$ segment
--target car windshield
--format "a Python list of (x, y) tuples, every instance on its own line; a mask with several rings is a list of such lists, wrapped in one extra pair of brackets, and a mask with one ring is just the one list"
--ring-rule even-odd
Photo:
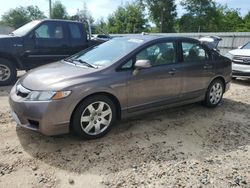
[(11, 33), (12, 34), (18, 36), (23, 36), (25, 35), (32, 29), (41, 22), (38, 20), (34, 20), (36, 21), (32, 21), (24, 25)]
[(135, 49), (140, 46), (143, 41), (144, 40), (138, 39), (133, 39), (124, 37), (121, 37), (112, 39), (111, 40), (99, 45), (87, 50), (85, 50), (69, 58), (71, 60), (80, 60), (95, 67), (104, 67), (108, 66), (112, 64), (122, 57), (129, 53)]
[(241, 48), (243, 49), (250, 49), (250, 42), (248, 43)]

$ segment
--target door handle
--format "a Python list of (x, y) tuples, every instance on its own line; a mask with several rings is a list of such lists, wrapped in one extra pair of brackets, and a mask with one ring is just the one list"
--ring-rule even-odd
[(206, 64), (206, 66), (205, 64), (203, 68), (207, 70), (208, 69), (212, 69), (214, 67), (212, 65)]
[(173, 75), (176, 73), (176, 69), (175, 68), (171, 69), (168, 73), (168, 74)]

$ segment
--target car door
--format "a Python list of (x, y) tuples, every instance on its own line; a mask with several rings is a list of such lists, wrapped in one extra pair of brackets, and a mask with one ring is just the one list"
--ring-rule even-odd
[(22, 61), (25, 63), (25, 67), (31, 68), (35, 67), (52, 62), (62, 59), (68, 56), (68, 55), (65, 50), (68, 44), (66, 35), (65, 30), (65, 26), (63, 22), (47, 21), (48, 22), (43, 22), (32, 32), (25, 38), (24, 45), (24, 53), (22, 56)]
[(144, 69), (139, 70), (135, 69), (132, 70), (128, 78), (127, 86), (128, 105), (128, 112), (132, 112), (146, 108), (154, 107), (177, 101), (181, 91), (181, 78), (178, 72), (178, 64), (176, 56), (176, 46), (174, 42), (159, 42), (146, 47), (136, 55), (135, 54), (134, 61), (139, 60), (150, 60), (152, 67)]
[(180, 73), (181, 72), (183, 83), (182, 93), (184, 98), (193, 98), (198, 97), (205, 93), (206, 90), (210, 81), (214, 74), (214, 64), (208, 50), (197, 42), (183, 41), (179, 45), (182, 56), (181, 61), (182, 61), (181, 66), (179, 69)]

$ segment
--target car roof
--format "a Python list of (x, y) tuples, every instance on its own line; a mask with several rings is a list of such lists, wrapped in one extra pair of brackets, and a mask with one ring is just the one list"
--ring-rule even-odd
[(59, 22), (64, 22), (75, 23), (79, 23), (84, 24), (82, 22), (71, 20), (55, 19), (42, 19), (40, 20), (41, 22), (44, 21)]
[(199, 43), (199, 40), (193, 38), (185, 37), (174, 36), (170, 37), (172, 36), (167, 36), (167, 37), (163, 35), (150, 35), (152, 34), (142, 35), (137, 34), (133, 35), (126, 35), (121, 37), (123, 38), (127, 38), (128, 40), (131, 39), (136, 39), (144, 41), (141, 43), (145, 43), (156, 40), (166, 40), (170, 39), (168, 40), (179, 41), (188, 41), (192, 42)]

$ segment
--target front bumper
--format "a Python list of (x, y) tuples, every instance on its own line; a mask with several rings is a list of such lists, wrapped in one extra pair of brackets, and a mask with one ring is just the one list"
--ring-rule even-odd
[(19, 126), (36, 131), (49, 136), (53, 135), (64, 134), (69, 132), (69, 125), (71, 113), (72, 113), (65, 104), (64, 99), (56, 101), (28, 101), (21, 97), (16, 95), (15, 86), (11, 90), (9, 101), (12, 113), (13, 118)]
[(232, 63), (232, 71), (233, 77), (243, 77), (250, 78), (250, 64), (242, 64)]

